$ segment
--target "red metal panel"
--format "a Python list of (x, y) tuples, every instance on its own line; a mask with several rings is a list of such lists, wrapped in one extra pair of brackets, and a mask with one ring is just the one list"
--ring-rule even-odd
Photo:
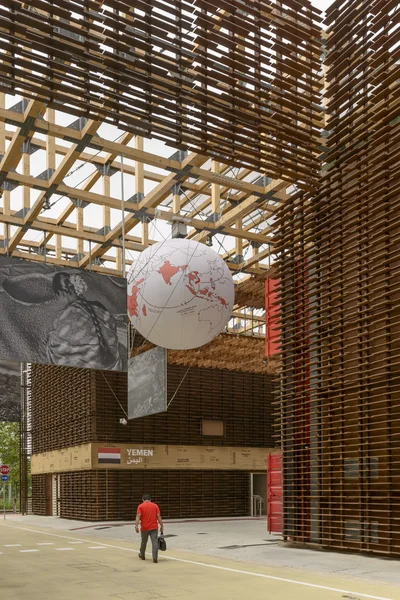
[(267, 461), (267, 527), (269, 533), (282, 533), (282, 457), (280, 453), (278, 454), (269, 454)]
[(270, 357), (280, 352), (279, 341), (280, 334), (279, 327), (279, 287), (280, 281), (276, 279), (267, 279), (265, 287), (266, 324), (266, 356)]

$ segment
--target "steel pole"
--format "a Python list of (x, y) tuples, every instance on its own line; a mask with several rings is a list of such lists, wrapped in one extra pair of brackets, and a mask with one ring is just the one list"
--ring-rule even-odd
[(125, 229), (124, 200), (124, 169), (123, 156), (121, 153), (121, 213), (122, 235), (122, 276), (125, 277), (125, 270), (126, 272), (125, 263)]

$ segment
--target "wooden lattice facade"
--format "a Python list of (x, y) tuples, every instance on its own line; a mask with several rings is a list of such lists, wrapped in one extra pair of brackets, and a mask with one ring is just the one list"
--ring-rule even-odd
[(279, 428), (283, 450), (284, 509), (284, 536), (296, 542), (314, 543), (325, 547), (366, 551), (400, 557), (400, 320), (399, 301), (400, 199), (399, 176), (400, 107), (399, 28), (400, 7), (398, 2), (371, 0), (334, 2), (327, 15), (326, 75), (327, 121), (325, 165), (320, 189), (317, 195), (298, 192), (280, 209), (278, 218), (281, 278), (282, 378), (278, 406)]
[[(47, 106), (98, 121), (104, 120), (142, 137), (160, 139), (177, 148), (188, 148), (235, 166), (266, 172), (272, 177), (309, 186), (318, 178), (319, 106), (318, 108), (320, 44), (319, 13), (308, 0), (269, 1), (253, 0), (245, 4), (240, 0), (224, 0), (216, 5), (208, 1), (172, 0), (168, 3), (144, 0), (133, 4), (124, 0), (91, 0), (83, 2), (32, 0), (9, 0), (1, 13), (0, 30), (2, 34), (0, 84), (4, 91), (40, 100)], [(94, 131), (87, 131), (85, 143), (93, 142)]]

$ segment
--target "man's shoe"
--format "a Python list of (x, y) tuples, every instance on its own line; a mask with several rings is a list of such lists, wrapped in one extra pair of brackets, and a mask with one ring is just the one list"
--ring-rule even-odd
[(158, 563), (158, 559), (153, 559), (153, 563)]
[(138, 556), (141, 560), (145, 560), (145, 557), (141, 556), (139, 553)]

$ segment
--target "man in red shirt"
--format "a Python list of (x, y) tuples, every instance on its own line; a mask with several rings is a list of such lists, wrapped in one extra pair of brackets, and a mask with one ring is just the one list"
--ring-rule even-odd
[(152, 547), (153, 562), (158, 563), (158, 524), (160, 524), (161, 535), (163, 532), (163, 523), (158, 505), (152, 502), (150, 494), (145, 494), (142, 498), (143, 503), (138, 506), (137, 511), (135, 528), (137, 533), (139, 533), (139, 523), (141, 526), (141, 544), (139, 556), (140, 559), (145, 560), (145, 554), (149, 536), (151, 537)]

